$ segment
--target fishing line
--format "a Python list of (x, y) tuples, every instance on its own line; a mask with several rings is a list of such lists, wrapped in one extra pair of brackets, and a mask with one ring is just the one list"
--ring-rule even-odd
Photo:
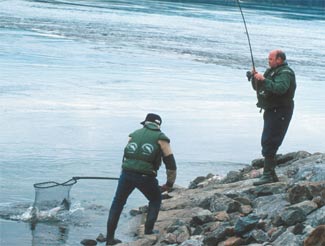
[(241, 14), (243, 21), (245, 27), (246, 33), (247, 38), (250, 50), (252, 64), (253, 66), (253, 71), (255, 71), (255, 65), (253, 55), (250, 39), (247, 27), (245, 18), (240, 4), (240, 0), (237, 0), (238, 6), (241, 13)]

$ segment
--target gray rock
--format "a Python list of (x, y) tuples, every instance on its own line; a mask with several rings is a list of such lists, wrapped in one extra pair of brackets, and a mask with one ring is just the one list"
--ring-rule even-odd
[(257, 241), (255, 242), (262, 243), (270, 240), (269, 236), (262, 230), (253, 230), (251, 234), (251, 238), (252, 237)]
[(86, 246), (88, 246), (97, 245), (97, 241), (92, 239), (83, 239), (80, 243)]
[(97, 236), (96, 241), (101, 242), (105, 242), (106, 241), (106, 237), (101, 233)]
[(230, 226), (229, 223), (223, 223), (215, 230), (210, 233), (205, 237), (203, 241), (204, 245), (210, 246), (214, 246), (216, 245), (220, 242), (224, 240), (227, 236), (232, 236), (233, 234), (233, 230)]
[(294, 182), (297, 182), (302, 180), (306, 180), (314, 182), (323, 181), (325, 180), (325, 163), (321, 163), (317, 164), (315, 162), (315, 164), (308, 166), (301, 167), (297, 173), (293, 178), (294, 178)]
[(297, 207), (292, 207), (292, 206), (285, 209), (284, 210), (280, 215), (281, 218), (285, 225), (288, 226), (294, 225), (298, 223), (302, 222), (306, 220), (306, 216), (301, 208)]
[(214, 216), (212, 215), (210, 211), (209, 210), (210, 214), (200, 215), (194, 216), (190, 222), (191, 226), (196, 226), (205, 224), (209, 222), (215, 221), (216, 220)]
[(302, 186), (302, 185), (297, 184), (288, 190), (288, 201), (292, 204), (298, 203), (307, 200), (311, 200), (313, 197), (310, 191), (306, 186)]
[[(116, 246), (151, 246), (155, 244), (157, 240), (153, 237), (150, 237), (146, 238), (142, 238), (137, 240), (133, 242), (128, 242), (124, 243), (116, 244)], [(174, 245), (177, 246), (177, 245), (178, 244)], [(168, 245), (171, 246), (173, 245)], [(152, 236), (151, 234), (150, 236)]]
[(282, 226), (281, 226), (279, 227), (278, 227), (276, 231), (272, 233), (271, 238), (270, 236), (270, 241), (272, 242), (274, 241), (282, 234), (286, 231), (286, 228)]
[(307, 216), (305, 223), (311, 225), (313, 227), (317, 227), (318, 225), (325, 224), (325, 206), (322, 207), (316, 210)]
[(145, 213), (148, 211), (148, 206), (146, 205), (141, 207), (140, 207), (136, 209), (131, 209), (129, 213), (131, 216), (134, 216)]
[(264, 158), (258, 158), (260, 159), (256, 159), (252, 160), (251, 164), (253, 167), (257, 169), (265, 167), (264, 166)]
[(190, 239), (188, 240), (187, 240), (180, 244), (180, 246), (203, 246), (203, 242), (199, 240)]
[(187, 188), (191, 189), (194, 189), (198, 187), (198, 184), (206, 180), (206, 177), (202, 176), (200, 176), (198, 177), (192, 181), (191, 180), (189, 187)]
[(181, 220), (176, 220), (173, 224), (168, 227), (166, 231), (167, 233), (166, 238), (165, 236), (164, 242), (167, 242), (168, 244), (175, 243), (181, 243), (189, 239), (191, 235), (191, 231), (189, 225), (185, 222)]
[(279, 182), (275, 183), (267, 184), (255, 187), (249, 190), (249, 192), (250, 192), (256, 196), (256, 197), (265, 196), (276, 194), (280, 194), (285, 192), (286, 188), (286, 184)]
[(294, 226), (293, 227), (291, 231), (292, 233), (296, 235), (299, 234), (303, 234), (305, 228), (304, 224), (300, 223), (299, 223)]
[(248, 199), (244, 197), (234, 197), (236, 198), (231, 198), (239, 202), (244, 205), (250, 205), (251, 207), (252, 203), (249, 199)]
[(232, 199), (227, 197), (226, 195), (220, 194), (218, 194), (218, 193), (214, 195), (210, 201), (210, 210), (211, 212), (226, 211), (229, 213), (238, 211), (239, 212), (241, 208), (241, 207), (240, 203)]
[(297, 152), (293, 152), (282, 155), (277, 155), (277, 165), (286, 166), (291, 164), (295, 161), (301, 159), (307, 158), (307, 157), (311, 156), (311, 154), (305, 151), (299, 151)]
[(303, 212), (305, 216), (306, 216), (318, 208), (316, 203), (315, 203), (312, 201), (304, 201), (299, 203), (298, 203), (291, 206), (289, 207), (296, 208), (300, 208)]
[(291, 205), (287, 202), (286, 198), (286, 194), (275, 194), (277, 195), (265, 196), (257, 198), (253, 201), (253, 206), (255, 209), (256, 214), (260, 216), (264, 215), (264, 214), (268, 216), (268, 218), (272, 218), (274, 217), (284, 210), (284, 209), (287, 205)]
[(288, 231), (286, 231), (275, 240), (272, 244), (274, 246), (303, 246), (302, 241), (300, 237)]
[(237, 221), (234, 228), (236, 236), (237, 235), (242, 235), (251, 230), (254, 229), (257, 224), (258, 224), (260, 217), (256, 215), (252, 214), (245, 217), (240, 217)]
[(224, 179), (222, 179), (221, 183), (227, 184), (225, 183), (231, 183), (239, 181), (243, 178), (243, 174), (241, 172), (237, 171), (232, 171), (228, 172), (228, 173)]

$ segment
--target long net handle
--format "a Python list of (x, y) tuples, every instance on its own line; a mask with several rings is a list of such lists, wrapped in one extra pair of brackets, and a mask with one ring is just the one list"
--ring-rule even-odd
[(100, 179), (115, 180), (119, 180), (119, 178), (113, 177), (103, 177), (89, 176), (83, 177), (78, 176), (71, 178), (75, 180), (84, 179)]

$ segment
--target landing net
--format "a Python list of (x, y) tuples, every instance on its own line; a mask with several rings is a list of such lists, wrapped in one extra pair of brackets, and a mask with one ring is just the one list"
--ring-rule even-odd
[(70, 191), (72, 187), (77, 181), (77, 180), (73, 178), (63, 183), (59, 183), (52, 181), (34, 184), (35, 192), (35, 198), (34, 202), (33, 207), (39, 210), (48, 210), (49, 208), (60, 207), (63, 209), (69, 210), (71, 202), (70, 197)]

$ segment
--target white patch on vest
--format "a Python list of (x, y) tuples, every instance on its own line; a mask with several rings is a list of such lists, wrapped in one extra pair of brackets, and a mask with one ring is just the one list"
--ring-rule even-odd
[(129, 143), (126, 147), (126, 152), (129, 153), (135, 153), (138, 147), (138, 145), (134, 142)]
[(154, 146), (148, 143), (147, 143), (143, 145), (142, 146), (142, 154), (145, 155), (150, 155), (152, 154), (154, 150)]

